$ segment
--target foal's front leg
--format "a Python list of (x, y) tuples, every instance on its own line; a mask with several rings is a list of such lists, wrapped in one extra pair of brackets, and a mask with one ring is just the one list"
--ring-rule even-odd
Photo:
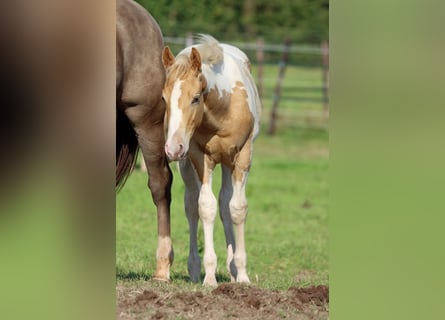
[(232, 179), (233, 187), (233, 194), (229, 204), (232, 219), (235, 229), (235, 239), (236, 247), (234, 255), (234, 260), (237, 272), (236, 278), (236, 282), (250, 282), (247, 273), (247, 258), (245, 246), (244, 229), (248, 206), (245, 194), (245, 186), (247, 179), (248, 171), (241, 172), (241, 170), (235, 169)]
[(199, 215), (203, 223), (204, 237), (204, 259), (205, 276), (203, 284), (205, 285), (216, 286), (217, 284), (215, 273), (216, 273), (217, 259), (213, 243), (213, 234), (214, 224), (217, 212), (217, 201), (212, 191), (212, 176), (215, 163), (211, 158), (206, 155), (204, 155), (201, 163), (197, 162), (197, 171), (201, 180), (201, 188), (199, 193), (198, 206)]
[(237, 156), (235, 161), (232, 173), (232, 183), (233, 193), (229, 205), (232, 221), (235, 227), (235, 239), (236, 247), (234, 255), (234, 260), (237, 271), (236, 280), (238, 282), (250, 282), (247, 273), (247, 258), (245, 245), (244, 230), (245, 222), (248, 211), (248, 205), (245, 193), (245, 189), (250, 168), (252, 156), (252, 141), (250, 138)]

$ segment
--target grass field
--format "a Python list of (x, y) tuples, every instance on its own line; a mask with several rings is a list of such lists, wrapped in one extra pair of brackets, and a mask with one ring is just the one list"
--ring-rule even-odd
[[(320, 69), (289, 67), (286, 72), (278, 114), (276, 135), (271, 137), (266, 135), (274, 85), (278, 71), (277, 66), (266, 66), (264, 72), (264, 88), (262, 130), (255, 143), (253, 163), (247, 186), (247, 196), (249, 204), (249, 212), (246, 228), (246, 246), (248, 258), (248, 272), (251, 282), (260, 288), (286, 290), (291, 286), (305, 286), (321, 284), (328, 284), (328, 185), (327, 176), (329, 155), (327, 121), (323, 116), (321, 88), (321, 75)], [(146, 185), (147, 175), (135, 169), (122, 191), (117, 195), (116, 248), (116, 268), (118, 285), (130, 285), (147, 281), (155, 269), (155, 256), (157, 241), (156, 212)], [(184, 186), (175, 164), (171, 164), (174, 175), (172, 194), (172, 237), (175, 253), (175, 260), (171, 270), (172, 283), (181, 288), (197, 288), (202, 286), (189, 283), (187, 271), (188, 239), (188, 226), (183, 207)], [(215, 225), (214, 243), (218, 259), (217, 279), (221, 282), (230, 281), (225, 266), (226, 253), (222, 224), (218, 218)], [(214, 189), (216, 196), (219, 189), (220, 173), (219, 167), (214, 176)], [(199, 238), (200, 248), (203, 249), (203, 237), (200, 229)]]

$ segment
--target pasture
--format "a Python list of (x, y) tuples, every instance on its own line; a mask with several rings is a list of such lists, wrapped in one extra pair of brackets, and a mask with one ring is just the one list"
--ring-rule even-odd
[[(245, 230), (249, 277), (258, 295), (267, 294), (287, 294), (285, 301), (290, 301), (289, 294), (300, 288), (322, 285), (328, 285), (328, 160), (329, 156), (327, 122), (322, 111), (321, 70), (317, 68), (287, 67), (278, 112), (276, 136), (267, 136), (267, 130), (274, 86), (278, 70), (277, 65), (266, 65), (264, 69), (264, 85), (262, 123), (260, 134), (254, 145), (254, 156), (247, 186), (247, 198), (250, 206)], [(196, 295), (203, 295), (207, 299), (211, 289), (190, 283), (187, 271), (188, 245), (188, 226), (183, 207), (184, 186), (175, 163), (171, 163), (174, 176), (172, 195), (171, 218), (172, 236), (175, 258), (171, 271), (172, 283), (161, 283), (150, 280), (156, 265), (155, 255), (157, 242), (156, 211), (146, 184), (147, 174), (135, 169), (116, 199), (116, 263), (117, 285), (117, 314), (121, 319), (132, 318), (138, 315), (154, 316), (157, 311), (166, 318), (179, 319), (197, 315), (205, 316), (205, 313), (182, 313), (161, 308), (148, 307), (151, 300), (159, 302), (183, 294), (194, 294), (192, 301), (198, 300)], [(218, 257), (217, 279), (220, 284), (229, 282), (230, 278), (225, 267), (226, 251), (222, 225), (219, 217), (215, 223), (214, 240), (216, 253)], [(319, 307), (317, 303), (300, 310), (297, 305), (283, 306), (283, 312), (278, 305), (273, 317), (305, 319), (318, 309), (316, 318), (327, 318), (327, 303)], [(218, 194), (220, 182), (220, 168), (214, 172), (213, 191)], [(231, 293), (223, 297), (243, 296), (243, 287), (228, 287)], [(259, 312), (267, 309), (265, 299), (253, 304), (252, 311)], [(203, 237), (200, 223), (199, 240), (200, 250), (203, 250)], [(270, 306), (277, 304), (272, 296)], [(259, 318), (268, 319), (263, 313)]]

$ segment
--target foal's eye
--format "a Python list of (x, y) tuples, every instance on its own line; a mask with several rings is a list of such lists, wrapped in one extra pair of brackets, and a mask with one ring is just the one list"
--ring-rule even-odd
[(195, 104), (199, 103), (200, 94), (198, 94), (194, 96), (191, 102), (191, 104)]

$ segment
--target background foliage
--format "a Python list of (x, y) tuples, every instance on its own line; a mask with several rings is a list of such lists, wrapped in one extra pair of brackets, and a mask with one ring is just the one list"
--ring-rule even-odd
[(323, 40), (328, 40), (328, 30), (329, 4), (328, 0), (247, 0), (243, 1), (231, 0), (205, 0), (201, 1), (191, 0), (159, 0), (155, 1), (145, 0), (138, 0), (138, 2), (148, 9), (157, 20), (165, 36), (183, 36), (186, 32), (199, 33), (209, 33), (221, 40), (228, 40), (251, 41), (261, 36), (266, 42), (275, 43), (281, 43), (284, 39), (288, 39), (294, 43), (318, 44)]

